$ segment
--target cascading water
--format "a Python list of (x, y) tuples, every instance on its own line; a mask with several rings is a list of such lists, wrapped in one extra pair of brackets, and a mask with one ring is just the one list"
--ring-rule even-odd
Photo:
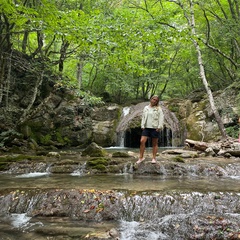
[[(121, 147), (125, 147), (125, 131), (119, 131), (117, 134), (117, 146)], [(124, 107), (122, 110), (121, 118), (122, 120), (128, 115), (130, 111), (130, 107)]]
[(83, 176), (85, 174), (86, 170), (86, 162), (82, 164), (78, 164), (80, 165), (77, 167), (78, 168), (74, 170), (71, 174), (73, 176)]
[[(57, 159), (48, 170), (49, 175), (32, 175), (24, 178), (22, 174), (30, 173), (37, 169), (46, 172), (47, 164), (37, 161), (33, 164), (23, 162), (22, 167), (18, 167), (21, 163), (13, 164), (12, 171), (1, 173), (0, 178), (0, 227), (1, 239), (21, 240), (34, 239), (65, 239), (69, 240), (78, 239), (110, 239), (109, 232), (113, 227), (117, 232), (120, 240), (140, 240), (151, 239), (155, 240), (216, 239), (238, 239), (240, 226), (240, 214), (239, 209), (240, 196), (239, 192), (240, 176), (240, 161), (236, 158), (210, 158), (206, 159), (198, 158), (187, 158), (182, 162), (176, 162), (174, 158), (166, 159), (163, 155), (159, 156), (158, 163), (154, 164), (147, 160), (138, 166), (134, 165), (136, 158), (126, 158), (122, 159), (114, 158), (109, 159), (108, 173), (95, 174), (96, 169), (88, 169), (86, 165), (86, 158), (80, 158), (78, 153), (61, 160)], [(60, 172), (60, 167), (64, 167), (66, 172)], [(15, 175), (13, 169), (18, 170)]]
[[(121, 147), (125, 147), (138, 148), (139, 146), (139, 142), (141, 134), (141, 129), (140, 124), (142, 111), (144, 107), (149, 103), (144, 102), (133, 106), (123, 107), (122, 113), (117, 130), (117, 146)], [(180, 133), (179, 128), (179, 123), (175, 115), (166, 108), (162, 102), (161, 106), (163, 110), (165, 118), (165, 125), (164, 129), (160, 132), (159, 147), (175, 147), (181, 145)], [(147, 146), (151, 147), (151, 142), (149, 142)]]
[[(35, 177), (48, 175), (50, 172), (51, 164), (49, 163), (38, 162), (32, 163), (28, 161), (28, 162), (21, 164), (12, 164), (8, 171), (8, 173), (12, 173), (17, 174), (15, 173), (21, 174), (17, 176), (19, 177)], [(29, 173), (28, 169), (32, 169), (31, 170)]]

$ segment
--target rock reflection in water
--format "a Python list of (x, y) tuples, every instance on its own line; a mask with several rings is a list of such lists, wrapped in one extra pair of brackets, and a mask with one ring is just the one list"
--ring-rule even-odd
[(101, 239), (106, 239), (109, 237), (108, 230), (112, 228), (116, 228), (118, 222), (106, 222), (102, 223), (94, 222), (76, 221), (67, 217), (27, 217), (25, 212), (24, 214), (12, 214), (8, 218), (4, 218), (4, 222), (1, 218), (0, 225), (0, 240), (34, 240), (32, 239), (40, 240), (61, 240), (63, 239), (65, 240), (76, 239), (74, 240), (89, 239), (85, 236), (97, 236)]

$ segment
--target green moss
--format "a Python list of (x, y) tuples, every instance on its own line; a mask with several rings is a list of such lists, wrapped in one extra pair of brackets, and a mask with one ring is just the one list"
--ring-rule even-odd
[(235, 126), (231, 126), (226, 128), (226, 132), (228, 136), (235, 138), (238, 138), (239, 134), (239, 128), (236, 124)]
[(107, 155), (107, 153), (105, 149), (99, 148), (88, 148), (88, 147), (82, 152), (82, 156), (98, 157), (103, 157)]
[(16, 162), (26, 160), (42, 160), (45, 158), (41, 156), (34, 156), (17, 154), (15, 155), (10, 155), (0, 156), (0, 163), (3, 162)]
[(106, 171), (106, 166), (102, 164), (99, 164), (95, 166), (92, 168), (100, 171)]
[(87, 165), (90, 166), (94, 166), (98, 164), (100, 164), (107, 165), (109, 161), (109, 159), (105, 158), (93, 158), (87, 162)]
[(176, 103), (175, 105), (169, 105), (169, 110), (172, 112), (179, 112), (179, 107)]
[(198, 104), (198, 108), (196, 108), (200, 111), (204, 111), (207, 107), (208, 103), (209, 104), (208, 100), (203, 100)]
[(43, 137), (43, 134), (40, 138), (40, 143), (44, 145), (49, 145), (51, 142), (52, 138), (50, 134), (45, 135)]
[(33, 156), (17, 154), (15, 155), (8, 155), (0, 156), (0, 171), (4, 171), (8, 170), (8, 167), (10, 163), (15, 162), (19, 162), (27, 160), (42, 160), (45, 158), (41, 156)]
[(111, 173), (117, 173), (121, 172), (122, 168), (122, 166), (116, 165), (110, 165), (108, 168), (108, 172)]
[(30, 121), (32, 122), (27, 122), (23, 125), (21, 127), (22, 131), (24, 131), (24, 128), (30, 128), (31, 130), (31, 135), (32, 133), (32, 132), (36, 132), (41, 131), (43, 124), (43, 123), (39, 121), (38, 122)]
[(89, 168), (96, 169), (96, 170), (105, 171), (106, 169), (107, 164), (108, 166), (109, 159), (105, 158), (94, 158), (92, 159), (86, 162), (88, 163), (85, 165)]
[(112, 157), (121, 157), (124, 158), (129, 157), (131, 156), (127, 153), (123, 152), (118, 151), (120, 152), (114, 152), (112, 155)]
[(0, 171), (4, 171), (8, 170), (8, 163), (6, 162), (0, 162)]
[(186, 127), (187, 127), (188, 136), (187, 136), (188, 138), (193, 140), (197, 140), (201, 139), (202, 136), (200, 134), (201, 130), (199, 126), (196, 125), (197, 119), (195, 115), (193, 114), (188, 118)]
[(130, 124), (128, 125), (128, 129), (140, 128), (141, 124), (141, 117), (140, 116), (135, 118), (130, 122)]
[(184, 163), (185, 162), (183, 158), (180, 156), (176, 156), (173, 158), (171, 159), (176, 162), (180, 162)]
[(69, 138), (65, 137), (63, 137), (59, 130), (56, 132), (56, 138), (57, 142), (58, 142), (65, 145), (70, 143), (71, 141), (70, 142)]

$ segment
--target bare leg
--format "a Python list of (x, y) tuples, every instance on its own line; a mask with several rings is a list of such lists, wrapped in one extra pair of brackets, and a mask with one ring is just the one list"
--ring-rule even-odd
[(158, 150), (158, 138), (152, 138), (152, 151), (153, 159), (156, 159), (156, 155)]
[(141, 136), (140, 143), (140, 154), (139, 159), (142, 160), (144, 155), (145, 147), (146, 142), (148, 138), (147, 136)]

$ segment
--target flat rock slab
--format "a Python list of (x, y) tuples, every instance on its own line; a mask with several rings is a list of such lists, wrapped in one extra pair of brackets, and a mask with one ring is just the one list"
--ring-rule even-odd
[(169, 149), (164, 151), (163, 150), (162, 154), (179, 155), (182, 155), (192, 157), (196, 157), (198, 156), (198, 152), (193, 150), (176, 149)]

